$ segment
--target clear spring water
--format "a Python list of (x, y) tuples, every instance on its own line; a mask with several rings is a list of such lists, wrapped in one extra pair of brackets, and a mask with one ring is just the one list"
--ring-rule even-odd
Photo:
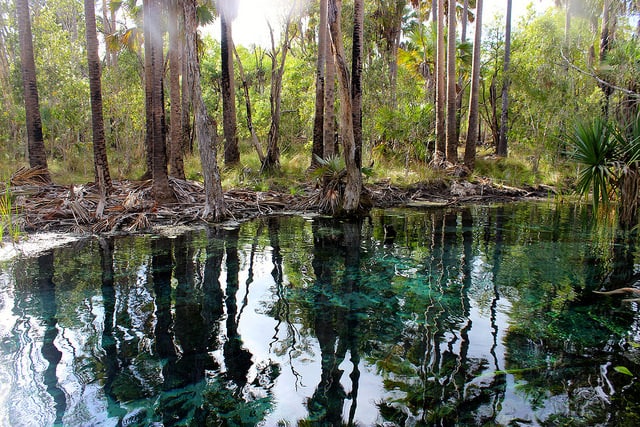
[(638, 425), (640, 421), (640, 321), (634, 295), (601, 296), (592, 292), (633, 285), (638, 278), (635, 240), (589, 221), (584, 208), (530, 203), (491, 207), (377, 211), (359, 224), (320, 218), (275, 217), (242, 224), (238, 229), (199, 229), (176, 237), (132, 236), (104, 240), (92, 239), (3, 265), (0, 274), (0, 426), (82, 425), (120, 426), (173, 425), (287, 426), (550, 425)]

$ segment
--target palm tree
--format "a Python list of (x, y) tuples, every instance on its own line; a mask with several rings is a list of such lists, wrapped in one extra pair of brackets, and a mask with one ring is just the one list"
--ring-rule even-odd
[(509, 73), (511, 50), (511, 32), (512, 0), (507, 0), (506, 22), (505, 33), (505, 46), (503, 70), (502, 104), (500, 133), (496, 151), (497, 156), (506, 157), (508, 153), (507, 141), (508, 125), (508, 94), (510, 81), (509, 77)]
[(437, 166), (445, 157), (446, 147), (445, 118), (445, 106), (446, 102), (445, 81), (445, 58), (444, 35), (444, 0), (437, 0), (436, 4), (437, 12), (437, 34), (436, 57), (436, 149), (434, 155), (434, 162)]
[(314, 121), (311, 167), (317, 167), (319, 163), (318, 158), (323, 158), (324, 146), (323, 133), (324, 113), (325, 107), (324, 103), (325, 81), (325, 67), (327, 52), (327, 16), (328, 0), (320, 0), (320, 12), (318, 30), (318, 52), (316, 68), (315, 112)]
[(36, 72), (33, 48), (33, 44), (29, 11), (29, 5), (28, 0), (16, 0), (16, 7), (18, 22), (21, 65), (25, 104), (28, 154), (30, 167), (34, 168), (38, 168), (43, 170), (42, 178), (47, 182), (51, 180), (48, 168), (42, 130), (42, 125), (39, 106), (39, 100), (36, 79)]
[(191, 96), (194, 107), (196, 134), (198, 138), (198, 144), (203, 173), (206, 199), (203, 215), (205, 219), (219, 220), (225, 217), (227, 212), (222, 189), (220, 175), (217, 164), (217, 137), (214, 125), (209, 116), (202, 96), (200, 72), (196, 43), (197, 31), (197, 0), (183, 0), (185, 33), (186, 38), (185, 45), (185, 64), (187, 64)]
[(457, 163), (457, 145), (458, 141), (457, 134), (457, 122), (456, 118), (457, 114), (456, 67), (456, 16), (455, 12), (456, 4), (456, 0), (448, 0), (448, 18), (447, 41), (447, 74), (446, 79), (447, 83), (446, 102), (446, 160), (453, 164)]
[(151, 126), (151, 130), (148, 134), (151, 140), (150, 144), (152, 148), (152, 188), (154, 199), (159, 205), (176, 199), (169, 185), (167, 166), (165, 120), (163, 85), (164, 66), (163, 59), (163, 43), (160, 23), (160, 0), (144, 0), (145, 11), (144, 26), (149, 38), (145, 38), (145, 57), (150, 69), (145, 73), (151, 80), (144, 86), (151, 93), (147, 93), (147, 107), (149, 108), (148, 121)]
[(472, 172), (474, 168), (476, 153), (476, 145), (478, 137), (479, 119), (479, 94), (480, 78), (481, 58), (482, 24), (483, 0), (476, 0), (476, 15), (472, 65), (472, 72), (469, 107), (467, 137), (465, 146), (464, 161), (465, 166)]
[(89, 78), (90, 86), (94, 160), (94, 174), (96, 182), (98, 183), (103, 194), (109, 193), (112, 186), (108, 164), (105, 139), (101, 85), (101, 75), (100, 60), (98, 51), (99, 47), (96, 28), (95, 5), (95, 0), (84, 0), (86, 28), (87, 51), (89, 70)]
[(355, 151), (355, 164), (358, 169), (358, 174), (360, 174), (360, 170), (362, 166), (362, 81), (364, 38), (364, 4), (363, 0), (354, 0), (354, 18), (352, 50), (352, 66), (351, 85), (352, 107), (353, 122)]
[(172, 176), (181, 179), (185, 179), (183, 159), (183, 130), (182, 121), (180, 85), (180, 75), (182, 66), (180, 60), (180, 35), (178, 31), (179, 13), (181, 9), (180, 0), (171, 0), (169, 4), (168, 24), (169, 42), (169, 49), (168, 53), (170, 80), (170, 134), (169, 155), (170, 171)]
[(640, 114), (631, 125), (629, 129), (621, 129), (598, 118), (589, 123), (577, 123), (573, 133), (568, 138), (570, 146), (574, 148), (573, 159), (581, 165), (575, 190), (583, 195), (592, 195), (592, 201), (595, 211), (601, 205), (608, 206), (611, 199), (618, 198), (618, 219), (621, 226), (626, 229), (630, 229), (638, 223), (638, 203), (640, 199)]
[(224, 161), (226, 165), (233, 165), (238, 163), (240, 159), (237, 131), (235, 97), (235, 90), (233, 66), (233, 53), (232, 22), (237, 13), (237, 0), (218, 0), (218, 6), (220, 15), (221, 31), (221, 62), (222, 66), (221, 79), (223, 107), (223, 128), (225, 141), (224, 144)]

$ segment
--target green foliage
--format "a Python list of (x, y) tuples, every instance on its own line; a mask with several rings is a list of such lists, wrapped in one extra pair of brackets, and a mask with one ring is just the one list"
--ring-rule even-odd
[(615, 171), (616, 163), (616, 145), (611, 133), (611, 128), (600, 119), (595, 119), (591, 124), (577, 123), (574, 132), (568, 139), (574, 150), (572, 156), (574, 160), (582, 165), (579, 175), (576, 189), (580, 194), (587, 195), (591, 192), (593, 196), (593, 203), (596, 209), (600, 202), (607, 206), (617, 178)]
[(16, 220), (16, 210), (13, 201), (13, 196), (7, 187), (0, 195), (0, 243), (3, 242), (5, 235), (12, 241), (16, 241), (20, 238), (21, 231), (20, 227)]

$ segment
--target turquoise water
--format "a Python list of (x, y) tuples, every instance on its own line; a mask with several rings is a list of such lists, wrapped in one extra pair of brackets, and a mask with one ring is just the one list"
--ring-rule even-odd
[(639, 425), (640, 320), (634, 295), (601, 296), (592, 291), (634, 286), (639, 273), (635, 240), (590, 222), (584, 208), (546, 204), (515, 204), (502, 206), (446, 209), (374, 211), (371, 217), (357, 223), (337, 222), (327, 218), (275, 217), (242, 224), (239, 228), (194, 230), (172, 238), (148, 235), (87, 240), (4, 265), (0, 273), (0, 426), (262, 425), (266, 426), (575, 425)]

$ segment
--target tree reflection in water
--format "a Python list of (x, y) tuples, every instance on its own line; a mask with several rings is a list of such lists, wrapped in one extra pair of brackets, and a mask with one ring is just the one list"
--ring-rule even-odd
[(637, 303), (595, 295), (593, 290), (635, 285), (638, 261), (634, 237), (600, 231), (583, 222), (577, 208), (516, 206), (432, 209), (422, 212), (379, 211), (363, 222), (271, 217), (230, 229), (208, 227), (169, 238), (160, 236), (115, 237), (88, 241), (76, 247), (57, 249), (34, 260), (21, 260), (3, 274), (0, 375), (15, 402), (0, 409), (0, 420), (12, 426), (28, 413), (37, 425), (259, 425), (418, 425), (505, 425), (516, 422), (535, 424), (635, 425), (640, 411), (637, 400), (640, 330)]

